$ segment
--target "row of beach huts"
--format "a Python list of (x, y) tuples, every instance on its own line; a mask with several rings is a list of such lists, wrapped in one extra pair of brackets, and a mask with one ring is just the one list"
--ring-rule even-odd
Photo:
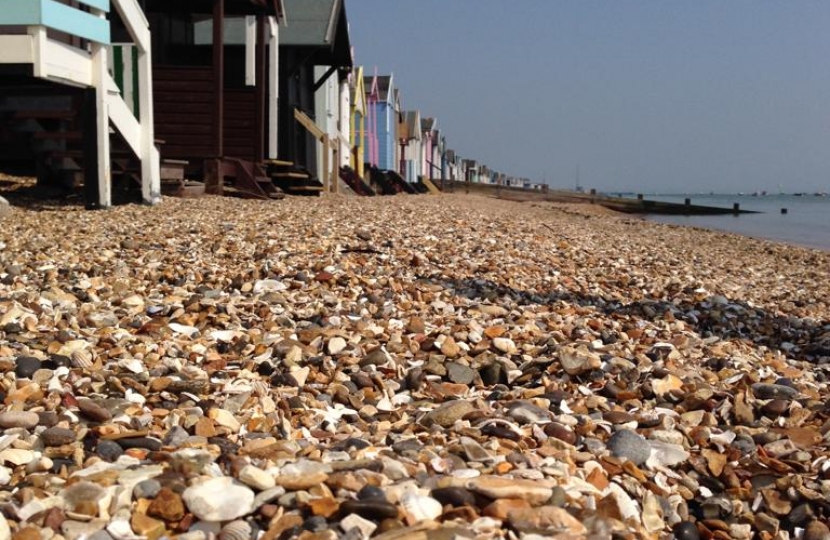
[(36, 190), (48, 195), (83, 196), (88, 207), (107, 207), (124, 199), (156, 203), (163, 193), (191, 196), (206, 193), (280, 199), (284, 193), (303, 194), (348, 191), (363, 195), (438, 191), (459, 182), (492, 184), (529, 189), (543, 189), (527, 180), (500, 173), (451, 149), (437, 119), (403, 105), (403, 94), (394, 77), (355, 64), (344, 0), (0, 0), (0, 169), (37, 177)]

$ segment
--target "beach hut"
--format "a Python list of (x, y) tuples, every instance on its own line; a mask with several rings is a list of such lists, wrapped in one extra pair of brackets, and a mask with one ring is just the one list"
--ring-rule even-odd
[[(70, 194), (82, 184), (87, 207), (109, 207), (113, 201), (112, 175), (115, 162), (129, 171), (130, 182), (134, 180), (144, 202), (154, 204), (160, 197), (159, 153), (155, 145), (152, 73), (153, 42), (145, 13), (137, 0), (0, 0), (0, 159), (0, 166), (17, 168), (37, 174), (39, 187), (57, 194)], [(130, 97), (119, 87), (110, 70), (110, 58), (117, 53), (113, 45), (116, 40), (129, 42), (135, 72), (130, 85)]]
[(468, 159), (464, 159), (463, 164), (464, 172), (464, 176), (463, 181), (470, 183), (479, 183), (479, 168), (478, 164), (476, 160)]
[(415, 183), (422, 174), (423, 160), (423, 133), (421, 129), (422, 121), (419, 111), (416, 110), (412, 111), (404, 111), (399, 126), (399, 133), (398, 137), (401, 148), (400, 154), (401, 158), (399, 170), (401, 175), (410, 183)]
[[(343, 0), (284, 0), (290, 23), (280, 33), (280, 83), (279, 132), (279, 162), (292, 168), (281, 173), (288, 179), (304, 173), (336, 189), (340, 166), (348, 163), (348, 143), (342, 140), (349, 137), (348, 122), (342, 122), (348, 112), (348, 78), (353, 66), (346, 10)], [(310, 189), (321, 189), (316, 185), (305, 184)]]
[(157, 135), (163, 142), (161, 149), (162, 157), (186, 164), (188, 174), (204, 179), (206, 192), (261, 198), (277, 198), (281, 196), (267, 175), (265, 160), (277, 158), (277, 120), (279, 57), (278, 38), (286, 11), (282, 0), (216, 0), (201, 2), (171, 2), (167, 0), (143, 0), (154, 42), (153, 84)]
[(370, 105), (374, 107), (375, 131), (378, 143), (377, 167), (383, 170), (398, 170), (399, 166), (397, 145), (398, 141), (397, 135), (399, 119), (400, 96), (394, 85), (394, 75), (376, 76), (377, 88), (377, 100)]
[(366, 177), (364, 172), (367, 153), (366, 149), (367, 125), (367, 94), (365, 88), (365, 80), (362, 66), (357, 66), (353, 69), (350, 79), (349, 89), (350, 95), (350, 108), (349, 123), (351, 147), (350, 152), (350, 167), (362, 178)]
[(364, 163), (365, 169), (379, 166), (378, 158), (379, 148), (377, 124), (377, 114), (379, 95), (377, 76), (376, 74), (371, 76), (364, 76), (363, 84), (364, 86), (366, 110), (365, 115), (364, 156)]
[(436, 145), (434, 139), (434, 132), (437, 127), (437, 120), (433, 117), (423, 117), (421, 120), (421, 159), (419, 175), (425, 176), (429, 178), (433, 178), (432, 171), (433, 152)]

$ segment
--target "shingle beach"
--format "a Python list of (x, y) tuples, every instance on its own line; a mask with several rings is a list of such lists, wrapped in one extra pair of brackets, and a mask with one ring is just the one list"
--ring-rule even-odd
[(830, 254), (715, 232), (650, 223), (586, 205), (507, 201), (459, 194), (434, 196), (288, 198), (271, 203), (210, 197), (192, 200), (166, 198), (156, 207), (130, 205), (94, 212), (74, 207), (12, 208), (0, 223), (0, 540), (156, 540), (163, 537), (191, 540), (540, 538), (573, 539), (830, 539)]

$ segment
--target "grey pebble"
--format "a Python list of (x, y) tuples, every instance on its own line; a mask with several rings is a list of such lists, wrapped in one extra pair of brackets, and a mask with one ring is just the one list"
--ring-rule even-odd
[(634, 431), (628, 430), (621, 430), (617, 432), (607, 441), (606, 446), (613, 456), (620, 458), (625, 458), (637, 465), (645, 463), (650, 456), (651, 448), (646, 439)]

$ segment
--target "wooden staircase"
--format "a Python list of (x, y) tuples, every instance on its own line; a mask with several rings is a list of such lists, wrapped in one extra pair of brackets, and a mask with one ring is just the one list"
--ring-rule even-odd
[(340, 177), (353, 192), (360, 196), (376, 196), (375, 190), (364, 181), (354, 170), (349, 167), (340, 167)]
[(267, 165), (263, 165), (242, 159), (225, 157), (221, 159), (206, 162), (206, 166), (211, 169), (205, 171), (206, 185), (206, 192), (210, 194), (232, 196), (243, 198), (269, 200), (279, 200), (285, 197), (283, 190), (273, 182), (267, 171)]
[(400, 193), (416, 194), (420, 192), (414, 187), (414, 185), (408, 182), (396, 171), (392, 170), (388, 170), (386, 173), (391, 182), (395, 184)]
[[(15, 139), (17, 156), (0, 156), (5, 161), (15, 160), (29, 165), (22, 170), (31, 169), (37, 178), (37, 194), (48, 197), (75, 197), (84, 192), (87, 167), (83, 136), (84, 130), (84, 103), (79, 93), (65, 90), (46, 92), (40, 86), (27, 95), (25, 88), (17, 87), (4, 90), (8, 95), (0, 100), (0, 119), (4, 120), (3, 129)], [(110, 128), (110, 154), (113, 203), (138, 202), (142, 200), (141, 163), (117, 131)], [(165, 161), (163, 165), (162, 181), (168, 185), (173, 184), (178, 186), (184, 183), (184, 170), (186, 162)]]
[[(53, 181), (52, 175), (61, 177), (60, 186), (71, 191), (74, 187), (78, 176), (83, 178), (85, 199), (89, 207), (106, 208), (112, 204), (112, 171), (110, 144), (125, 143), (139, 164), (141, 201), (153, 205), (160, 200), (159, 154), (155, 144), (151, 77), (151, 39), (148, 22), (138, 0), (74, 0), (70, 2), (51, 0), (0, 0), (0, 69), (11, 77), (0, 98), (26, 98), (25, 88), (32, 85), (55, 96), (70, 97), (76, 102), (64, 108), (65, 114), (51, 108), (14, 106), (10, 129), (23, 133), (39, 167), (38, 176)], [(134, 113), (123, 99), (122, 93), (108, 71), (108, 57), (112, 49), (110, 24), (111, 10), (119, 17), (136, 48), (138, 73), (138, 110)], [(121, 140), (112, 140), (113, 131), (117, 131)], [(15, 122), (25, 123), (29, 129), (22, 129)], [(122, 164), (122, 169), (129, 170), (130, 166)]]
[(267, 160), (266, 166), (267, 175), (273, 182), (278, 187), (284, 192), (291, 195), (310, 196), (319, 196), (324, 190), (324, 186), (318, 179), (314, 177), (305, 169), (297, 166), (292, 162), (277, 160)]

